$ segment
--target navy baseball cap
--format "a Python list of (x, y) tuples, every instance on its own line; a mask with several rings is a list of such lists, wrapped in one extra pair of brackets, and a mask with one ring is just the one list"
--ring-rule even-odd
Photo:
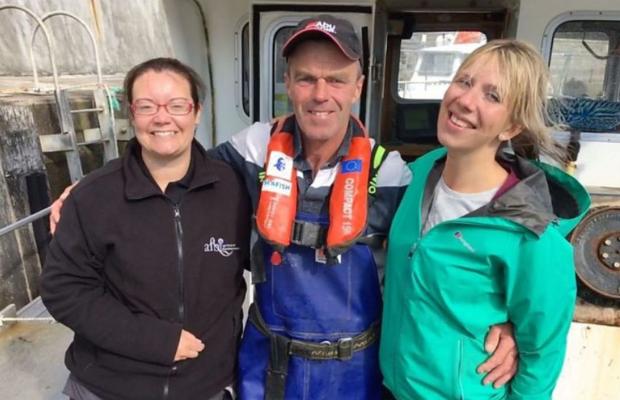
[(287, 58), (295, 47), (300, 42), (310, 37), (323, 36), (331, 40), (342, 52), (346, 57), (354, 61), (362, 59), (362, 47), (359, 39), (352, 24), (347, 20), (334, 17), (330, 15), (319, 15), (319, 16), (302, 20), (297, 26), (285, 43), (282, 50), (282, 55)]

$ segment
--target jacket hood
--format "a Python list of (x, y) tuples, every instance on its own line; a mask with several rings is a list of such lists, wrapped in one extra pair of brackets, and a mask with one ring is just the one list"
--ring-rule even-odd
[(557, 228), (564, 236), (568, 235), (577, 225), (588, 211), (591, 204), (591, 199), (586, 189), (572, 176), (558, 168), (542, 162), (536, 161), (530, 162), (522, 160), (541, 169), (545, 175), (552, 204), (552, 212), (556, 216)]
[[(520, 181), (503, 194), (486, 205), (468, 215), (469, 217), (484, 216), (493, 216), (502, 217), (522, 226), (538, 236), (542, 234), (550, 223), (554, 223), (555, 227), (565, 236), (573, 229), (588, 210), (590, 205), (590, 197), (584, 187), (573, 177), (558, 168), (542, 162), (528, 160), (508, 153), (501, 153), (498, 157), (499, 162), (512, 168)], [(434, 151), (434, 164), (429, 176), (429, 182), (435, 175), (438, 180), (445, 162), (446, 149), (442, 148)]]

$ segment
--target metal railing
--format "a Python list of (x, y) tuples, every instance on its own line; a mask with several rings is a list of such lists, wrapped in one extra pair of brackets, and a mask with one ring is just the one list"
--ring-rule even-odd
[[(99, 54), (94, 35), (89, 27), (82, 19), (71, 13), (64, 11), (56, 11), (45, 14), (41, 18), (41, 22), (44, 22), (52, 17), (59, 16), (65, 16), (75, 20), (85, 29), (92, 44), (95, 60), (97, 79), (98, 85), (103, 85)], [(37, 25), (33, 30), (30, 43), (29, 53), (32, 66), (34, 85), (36, 89), (39, 85), (37, 68), (33, 50), (34, 46), (34, 42), (40, 25)]]
[(50, 60), (52, 71), (54, 86), (56, 91), (60, 90), (59, 89), (58, 75), (54, 55), (54, 48), (51, 36), (48, 31), (43, 22), (43, 20), (38, 17), (29, 9), (25, 7), (16, 5), (5, 5), (0, 7), (0, 11), (11, 9), (19, 10), (25, 13), (35, 20), (38, 27), (40, 27), (44, 34), (48, 48), (48, 55)]
[(22, 316), (18, 316), (15, 304), (10, 304), (0, 311), (0, 330), (4, 326), (10, 325), (18, 322), (23, 323), (46, 323), (51, 324), (57, 322), (52, 316), (40, 316), (39, 311), (34, 315), (39, 315), (37, 316), (29, 315), (29, 310), (34, 303), (36, 309), (40, 308), (45, 309), (39, 296), (37, 299), (26, 306), (20, 312), (24, 311), (24, 309), (29, 309)]
[(0, 237), (13, 231), (21, 227), (29, 224), (33, 222), (50, 214), (51, 210), (51, 206), (46, 208), (32, 214), (7, 226), (0, 229)]

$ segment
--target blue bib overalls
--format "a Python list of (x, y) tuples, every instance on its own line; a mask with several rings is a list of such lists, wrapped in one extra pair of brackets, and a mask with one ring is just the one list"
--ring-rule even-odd
[[(377, 269), (371, 250), (367, 245), (356, 244), (342, 254), (339, 264), (328, 264), (317, 261), (316, 249), (292, 244), (282, 254), (282, 264), (272, 266), (270, 259), (273, 249), (261, 240), (257, 245), (263, 246), (265, 281), (256, 285), (254, 305), (268, 329), (281, 337), (314, 343), (342, 344), (345, 349), (348, 341), (375, 326), (377, 335), (382, 305)], [(334, 400), (338, 399), (377, 400), (381, 398), (381, 377), (378, 361), (378, 338), (374, 337), (367, 347), (330, 359), (310, 359), (293, 354), (289, 356), (284, 386), (284, 399), (299, 400)], [(273, 349), (272, 345), (273, 339), (265, 336), (250, 319), (244, 332), (239, 357), (239, 395), (241, 400), (265, 400), (265, 385)], [(328, 219), (306, 214), (298, 213), (297, 220), (309, 221), (325, 225)]]

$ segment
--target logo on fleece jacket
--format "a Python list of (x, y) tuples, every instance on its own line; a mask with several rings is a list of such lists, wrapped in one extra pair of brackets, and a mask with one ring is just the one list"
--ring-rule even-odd
[(204, 245), (204, 253), (211, 253), (216, 252), (220, 254), (225, 257), (229, 257), (236, 251), (240, 249), (236, 244), (231, 244), (225, 243), (223, 238), (214, 239), (216, 238), (212, 237)]

